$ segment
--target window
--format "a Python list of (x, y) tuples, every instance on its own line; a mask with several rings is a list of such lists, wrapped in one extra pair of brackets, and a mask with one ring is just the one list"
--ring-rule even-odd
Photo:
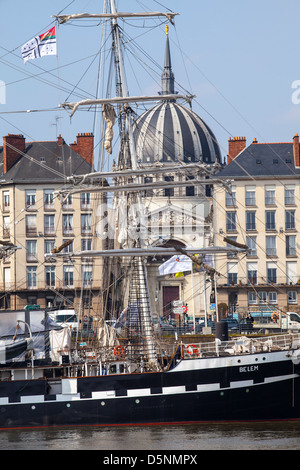
[(247, 263), (247, 283), (256, 284), (257, 284), (257, 263)]
[(44, 218), (44, 234), (47, 235), (54, 235), (55, 233), (55, 215), (45, 215)]
[(3, 270), (4, 286), (5, 289), (10, 289), (11, 287), (11, 269), (9, 267), (5, 267)]
[(45, 269), (45, 282), (47, 287), (55, 287), (55, 266), (46, 266)]
[[(155, 194), (154, 193), (153, 189), (148, 188), (143, 192), (143, 196), (146, 197), (151, 197)], [(144, 177), (144, 182), (145, 184), (149, 184), (153, 182), (153, 177), (151, 177), (147, 176), (149, 177)]]
[(277, 292), (275, 291), (273, 292), (269, 292), (269, 303), (272, 304), (277, 304)]
[[(164, 190), (164, 194), (166, 197), (170, 197), (174, 196), (174, 188), (167, 188)], [(167, 182), (173, 182), (174, 180), (174, 176), (165, 176), (164, 179)]]
[(275, 220), (275, 211), (266, 211), (265, 216), (266, 214), (266, 230), (274, 230), (276, 229)]
[(267, 292), (263, 291), (259, 292), (258, 291), (259, 303), (260, 304), (266, 304), (267, 302)]
[(296, 254), (296, 236), (294, 235), (289, 235), (287, 236), (286, 237), (286, 256), (295, 256)]
[(73, 234), (73, 215), (71, 214), (66, 214), (64, 215), (63, 216), (63, 234), (66, 235)]
[(234, 212), (228, 211), (230, 212), (226, 212), (226, 230), (229, 231), (236, 231), (236, 212)]
[(86, 238), (87, 239), (82, 239), (81, 242), (81, 250), (84, 251), (91, 250), (92, 248), (92, 239)]
[(250, 206), (256, 205), (256, 187), (254, 186), (246, 186), (245, 204), (246, 206)]
[(286, 185), (285, 188), (285, 205), (288, 205), (295, 204), (295, 186), (293, 185)]
[(35, 295), (28, 295), (27, 298), (27, 305), (36, 305), (37, 303), (37, 296)]
[(256, 212), (254, 211), (246, 211), (246, 229), (247, 231), (256, 230)]
[[(227, 253), (227, 258), (237, 258), (237, 253), (233, 253), (235, 252), (231, 253)], [(237, 241), (237, 237), (235, 236), (230, 236), (232, 237), (227, 237), (231, 240), (235, 242)], [(227, 248), (232, 248), (232, 245), (231, 244), (227, 242)]]
[(291, 230), (295, 229), (295, 210), (288, 210), (286, 211), (285, 212), (285, 229), (287, 230)]
[(87, 192), (88, 193), (81, 193), (80, 202), (81, 200), (81, 209), (85, 210), (90, 208), (91, 206), (91, 193)]
[(44, 243), (44, 249), (45, 255), (51, 255), (52, 248), (53, 250), (55, 246), (55, 241), (53, 240), (45, 240)]
[(72, 209), (72, 194), (69, 194), (65, 200), (64, 201), (63, 205), (63, 209)]
[(37, 241), (35, 240), (27, 240), (26, 243), (26, 261), (29, 262), (34, 262), (38, 261), (37, 256)]
[(26, 194), (25, 206), (26, 210), (36, 210), (36, 190), (34, 189), (28, 189), (30, 190), (26, 190), (25, 194)]
[(38, 287), (37, 286), (37, 267), (35, 266), (29, 266), (31, 267), (27, 267), (27, 288), (29, 289)]
[(50, 210), (54, 209), (54, 189), (45, 189), (44, 192), (44, 209), (46, 210)]
[(3, 237), (10, 237), (10, 216), (4, 216), (3, 219)]
[[(187, 186), (186, 189), (186, 196), (194, 196), (195, 194), (195, 187), (193, 186)], [(186, 179), (187, 181), (190, 180), (194, 179), (194, 176), (187, 176)]]
[(274, 263), (267, 263), (267, 282), (270, 283), (277, 283), (277, 265)]
[(72, 266), (64, 266), (63, 268), (64, 282), (64, 286), (67, 287), (73, 287), (74, 285), (74, 267)]
[(287, 284), (296, 284), (297, 282), (297, 262), (292, 261), (288, 261), (287, 263), (286, 261), (286, 280)]
[(236, 263), (227, 263), (227, 274), (228, 284), (237, 284), (238, 270), (238, 264)]
[(91, 225), (91, 214), (82, 214), (81, 217), (81, 234), (91, 234), (92, 230)]
[(5, 211), (9, 211), (10, 207), (10, 200), (9, 191), (3, 191), (3, 205), (2, 210)]
[(257, 297), (255, 292), (252, 291), (248, 293), (248, 305), (253, 305), (257, 303)]
[(82, 268), (82, 279), (83, 287), (86, 288), (91, 287), (92, 285), (92, 266), (90, 265), (83, 265)]
[[(82, 239), (81, 242), (81, 250), (84, 251), (90, 251), (92, 248), (92, 239), (86, 238), (88, 239)], [(85, 257), (81, 259), (83, 260), (81, 261), (91, 262), (92, 260), (92, 258), (90, 257)]]
[(230, 193), (226, 191), (225, 196), (225, 202), (227, 207), (234, 206), (236, 205), (236, 187), (234, 186), (232, 186), (231, 191), (231, 195)]
[(27, 215), (26, 218), (26, 236), (33, 236), (37, 235), (37, 234), (36, 215)]
[[(73, 246), (74, 244), (72, 239), (72, 242), (66, 246), (64, 247), (62, 252), (65, 253), (70, 253), (74, 252), (74, 248)], [(64, 239), (63, 242), (63, 244), (69, 240)]]
[(287, 298), (288, 304), (297, 304), (297, 291), (288, 291), (287, 294)]
[(275, 205), (276, 201), (275, 196), (275, 192), (276, 186), (274, 185), (268, 185), (266, 186), (265, 187), (265, 205)]
[(266, 255), (269, 256), (276, 256), (276, 236), (266, 236)]
[(246, 243), (249, 249), (248, 256), (257, 256), (257, 251), (256, 238), (258, 237), (254, 236), (247, 236), (246, 239)]

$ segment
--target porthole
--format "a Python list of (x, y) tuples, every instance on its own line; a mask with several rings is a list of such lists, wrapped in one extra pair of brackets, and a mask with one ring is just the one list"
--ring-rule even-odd
[(31, 408), (33, 410), (37, 409), (36, 408), (35, 405), (32, 405)]
[(222, 392), (224, 391), (220, 392), (220, 396), (224, 396), (224, 392)]
[(139, 404), (140, 402), (139, 398), (138, 400), (137, 398), (135, 401), (136, 404)]
[(101, 406), (105, 406), (105, 402), (103, 401), (101, 401)]
[(67, 403), (66, 406), (67, 407), (69, 408), (71, 406), (70, 403)]

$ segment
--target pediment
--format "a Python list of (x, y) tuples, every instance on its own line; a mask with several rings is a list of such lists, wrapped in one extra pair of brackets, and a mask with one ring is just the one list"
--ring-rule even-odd
[(149, 207), (147, 211), (148, 221), (153, 225), (167, 224), (178, 225), (205, 225), (204, 207), (200, 205), (190, 204), (185, 204), (181, 207), (173, 204), (164, 204), (166, 205), (150, 210)]

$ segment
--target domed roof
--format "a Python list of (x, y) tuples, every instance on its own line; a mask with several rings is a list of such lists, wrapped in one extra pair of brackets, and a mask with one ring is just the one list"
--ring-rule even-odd
[(202, 119), (194, 112), (190, 109), (182, 105), (175, 102), (164, 101), (145, 112), (136, 120), (134, 131), (134, 135), (136, 146), (137, 158), (144, 163), (153, 163), (157, 161), (164, 162), (175, 162), (182, 161), (187, 163), (202, 160), (207, 163), (221, 162), (221, 155), (218, 143), (212, 131)]
[[(202, 161), (209, 164), (217, 161), (221, 164), (221, 155), (218, 143), (214, 134), (205, 122), (194, 112), (189, 108), (178, 103), (174, 100), (162, 100), (161, 103), (151, 108), (137, 118), (134, 128), (134, 136), (136, 147), (137, 159), (143, 163), (166, 162), (170, 163), (174, 162), (182, 161), (187, 163), (192, 162)], [(168, 30), (167, 34), (164, 70), (162, 74), (162, 91), (159, 95), (174, 94), (174, 75), (172, 71), (169, 45)]]

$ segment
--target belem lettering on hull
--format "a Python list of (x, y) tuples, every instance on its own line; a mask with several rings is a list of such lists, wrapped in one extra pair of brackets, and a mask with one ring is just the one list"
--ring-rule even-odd
[(241, 367), (239, 368), (239, 372), (243, 373), (244, 372), (252, 372), (257, 371), (259, 370), (259, 366), (244, 366), (246, 367)]

